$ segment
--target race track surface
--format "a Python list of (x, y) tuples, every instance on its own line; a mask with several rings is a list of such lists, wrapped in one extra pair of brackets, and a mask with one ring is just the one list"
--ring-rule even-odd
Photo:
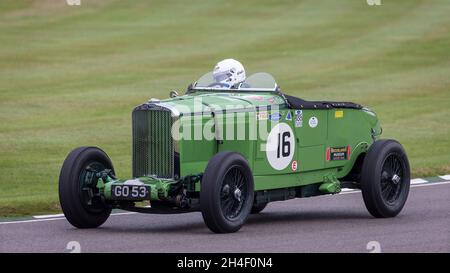
[(64, 218), (44, 219), (28, 222), (0, 222), (0, 252), (70, 252), (66, 248), (69, 241), (78, 241), (82, 252), (368, 252), (373, 240), (378, 242), (381, 252), (450, 252), (450, 183), (424, 185), (412, 187), (409, 198), (403, 211), (397, 217), (388, 219), (374, 219), (366, 210), (360, 192), (350, 192), (333, 196), (324, 196), (271, 203), (261, 214), (250, 216), (248, 222), (239, 232), (232, 234), (213, 234), (205, 226), (200, 213), (194, 213), (174, 215), (122, 214), (112, 216), (101, 228), (88, 230), (74, 229)]

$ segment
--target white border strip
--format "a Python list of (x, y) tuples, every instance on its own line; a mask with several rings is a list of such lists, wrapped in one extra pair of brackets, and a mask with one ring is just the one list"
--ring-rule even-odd
[[(65, 218), (64, 215), (65, 214), (52, 214), (48, 215), (40, 215), (32, 216), (33, 218), (38, 219), (42, 219), (59, 218)], [(120, 212), (116, 213), (112, 213), (111, 215), (128, 215), (135, 214), (138, 212)]]
[[(32, 217), (36, 219), (22, 220), (4, 222), (0, 222), (0, 225), (8, 224), (21, 223), (28, 223), (39, 222), (50, 221), (61, 220), (65, 220), (64, 214), (54, 214), (52, 215), (44, 215), (34, 216)], [(115, 216), (130, 215), (137, 214), (137, 212), (121, 212), (119, 213), (112, 213), (111, 216)]]
[(39, 222), (50, 221), (61, 220), (65, 220), (65, 218), (61, 218), (63, 217), (59, 218), (53, 218), (41, 219), (23, 220), (16, 221), (4, 222), (0, 222), (0, 225), (12, 224), (25, 223)]
[(51, 218), (64, 217), (64, 214), (52, 214), (50, 215), (41, 215), (33, 216), (33, 218), (38, 219), (44, 219)]
[[(411, 188), (419, 187), (430, 186), (439, 185), (450, 184), (450, 181), (443, 181), (441, 182), (431, 182), (423, 183), (417, 184), (419, 183), (413, 184), (412, 183)], [(358, 193), (362, 191), (358, 189), (353, 189), (343, 188), (341, 192), (338, 194), (343, 194)]]
[(415, 178), (417, 179), (412, 179), (411, 181), (411, 185), (420, 184), (428, 183), (428, 181), (424, 179), (420, 178)]
[(445, 180), (450, 180), (450, 174), (448, 175), (438, 176), (441, 178)]
[(445, 181), (443, 182), (434, 182), (430, 183), (418, 184), (411, 186), (414, 187), (421, 187), (428, 186), (439, 185), (450, 184), (450, 181)]

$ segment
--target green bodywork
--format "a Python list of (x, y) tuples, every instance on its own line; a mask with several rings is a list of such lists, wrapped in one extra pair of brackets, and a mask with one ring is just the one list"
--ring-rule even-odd
[[(152, 103), (169, 108), (174, 112), (184, 136), (190, 131), (192, 136), (188, 139), (183, 138), (175, 142), (175, 150), (179, 155), (179, 177), (165, 179), (154, 177), (140, 177), (139, 181), (151, 186), (151, 200), (162, 200), (169, 197), (171, 188), (180, 183), (191, 192), (199, 192), (201, 187), (200, 178), (189, 184), (190, 177), (201, 176), (211, 158), (217, 153), (223, 151), (232, 151), (240, 153), (246, 158), (253, 173), (255, 191), (259, 192), (317, 184), (312, 195), (340, 192), (340, 181), (350, 173), (360, 155), (364, 155), (370, 146), (381, 134), (381, 128), (375, 113), (366, 108), (358, 109), (341, 108), (319, 109), (302, 109), (300, 114), (289, 108), (283, 96), (277, 92), (227, 92), (195, 91), (185, 95)], [(267, 127), (268, 132), (279, 123), (284, 123), (289, 126), (294, 134), (295, 146), (291, 162), (282, 170), (274, 169), (269, 162), (264, 148), (268, 139), (251, 138), (248, 131), (242, 137), (242, 131), (237, 128), (254, 126), (258, 129)], [(195, 132), (205, 126), (211, 130), (211, 139), (195, 140)], [(120, 180), (112, 180), (102, 185), (106, 200), (111, 198), (111, 184), (124, 182)], [(234, 117), (234, 127), (222, 123), (232, 116)], [(317, 123), (310, 127), (309, 122), (314, 116)], [(201, 100), (200, 108), (196, 101)]]

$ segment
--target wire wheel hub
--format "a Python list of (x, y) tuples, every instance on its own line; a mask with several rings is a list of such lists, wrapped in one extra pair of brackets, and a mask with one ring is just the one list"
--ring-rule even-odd
[(234, 166), (229, 169), (225, 176), (223, 180), (221, 194), (222, 192), (221, 201), (221, 209), (223, 214), (226, 218), (231, 220), (239, 216), (242, 210), (243, 205), (245, 201), (248, 190), (247, 189), (247, 182), (245, 177), (242, 172), (238, 166)]
[(402, 187), (402, 178), (404, 170), (404, 167), (398, 156), (396, 154), (392, 154), (387, 156), (384, 162), (382, 169), (381, 183), (382, 195), (384, 199), (387, 203), (392, 204), (396, 202), (400, 194)]

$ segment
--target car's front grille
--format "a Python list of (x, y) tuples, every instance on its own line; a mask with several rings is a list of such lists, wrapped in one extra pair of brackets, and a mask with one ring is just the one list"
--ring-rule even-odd
[(133, 147), (133, 177), (138, 177), (154, 175), (161, 178), (174, 178), (174, 145), (171, 133), (171, 128), (174, 121), (170, 110), (156, 105), (145, 104), (135, 108), (132, 115)]

